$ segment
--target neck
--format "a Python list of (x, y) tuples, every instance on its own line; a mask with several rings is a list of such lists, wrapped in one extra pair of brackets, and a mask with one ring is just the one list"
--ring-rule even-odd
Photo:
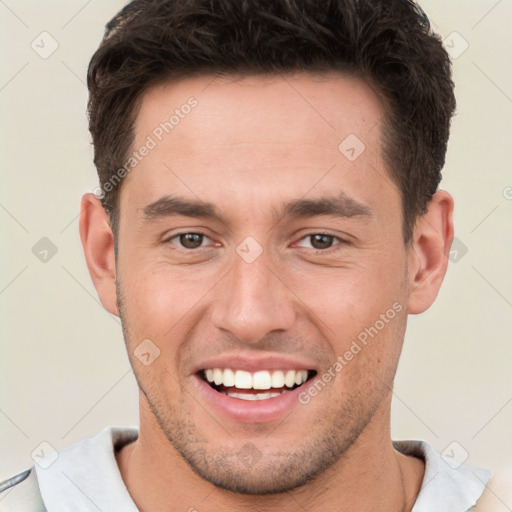
[(389, 430), (390, 399), (383, 401), (380, 408), (352, 446), (336, 463), (306, 485), (285, 493), (255, 496), (238, 494), (218, 488), (195, 473), (174, 449), (163, 433), (151, 412), (141, 402), (141, 422), (139, 439), (124, 447), (116, 456), (121, 474), (131, 496), (140, 511), (168, 510), (171, 502), (175, 510), (196, 510), (202, 512), (245, 509), (263, 512), (284, 511), (296, 511), (298, 507), (313, 512), (333, 509), (334, 503), (337, 510), (393, 512), (410, 512), (421, 487), (424, 473), (424, 461), (401, 454), (393, 448)]

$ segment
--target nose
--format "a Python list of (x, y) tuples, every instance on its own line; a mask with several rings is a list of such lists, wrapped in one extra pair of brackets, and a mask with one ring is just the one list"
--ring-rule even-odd
[(293, 300), (294, 295), (287, 287), (282, 276), (278, 277), (278, 273), (270, 268), (266, 257), (262, 255), (255, 261), (249, 263), (235, 253), (233, 266), (231, 270), (221, 282), (217, 288), (216, 298), (213, 304), (212, 320), (214, 325), (219, 329), (229, 331), (241, 341), (248, 343), (256, 343), (269, 333), (273, 331), (285, 331), (291, 328), (295, 320), (296, 313)]

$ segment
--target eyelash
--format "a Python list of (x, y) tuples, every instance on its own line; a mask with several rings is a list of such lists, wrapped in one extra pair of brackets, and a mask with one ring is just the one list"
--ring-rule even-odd
[(333, 245), (325, 249), (306, 248), (311, 252), (315, 254), (329, 254), (336, 251), (340, 249), (340, 246), (348, 244), (347, 241), (333, 234), (326, 232), (314, 232), (305, 235), (299, 239), (299, 242), (308, 238), (312, 237), (316, 235), (321, 235), (329, 237), (333, 239)]
[[(333, 238), (333, 240), (338, 242), (338, 243), (328, 248), (324, 249), (316, 249), (312, 248), (309, 250), (316, 254), (318, 253), (327, 254), (336, 250), (338, 250), (340, 245), (345, 245), (349, 243), (347, 241), (337, 236), (330, 233), (324, 232), (313, 232), (308, 234), (307, 234), (300, 238), (299, 242), (313, 236), (318, 235), (322, 235), (327, 236)], [(173, 239), (178, 238), (183, 235), (189, 234), (193, 234), (202, 236), (209, 239), (208, 235), (199, 231), (187, 231), (183, 232), (177, 233), (163, 241), (167, 243), (171, 242)], [(201, 249), (205, 249), (206, 247), (201, 246), (194, 249), (190, 249), (178, 247), (178, 251), (179, 250), (190, 253), (199, 251)]]

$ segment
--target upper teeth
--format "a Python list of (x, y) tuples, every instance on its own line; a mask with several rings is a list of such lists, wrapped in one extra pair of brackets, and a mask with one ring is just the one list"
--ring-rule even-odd
[(240, 370), (214, 368), (205, 370), (204, 374), (208, 382), (210, 382), (228, 387), (235, 387), (241, 389), (262, 389), (279, 388), (286, 386), (290, 388), (296, 385), (300, 385), (307, 381), (308, 374), (308, 370), (289, 370), (285, 371), (281, 370), (271, 371), (264, 370), (255, 372), (251, 372)]

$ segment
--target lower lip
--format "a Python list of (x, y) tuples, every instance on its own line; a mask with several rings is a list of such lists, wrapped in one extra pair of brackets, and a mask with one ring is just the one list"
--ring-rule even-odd
[(305, 385), (300, 386), (277, 397), (261, 400), (245, 400), (231, 397), (215, 390), (198, 376), (194, 374), (194, 378), (201, 392), (209, 404), (223, 415), (234, 421), (242, 423), (258, 423), (269, 422), (281, 419), (292, 411), (294, 407), (301, 404), (298, 400), (298, 395), (305, 389)]

